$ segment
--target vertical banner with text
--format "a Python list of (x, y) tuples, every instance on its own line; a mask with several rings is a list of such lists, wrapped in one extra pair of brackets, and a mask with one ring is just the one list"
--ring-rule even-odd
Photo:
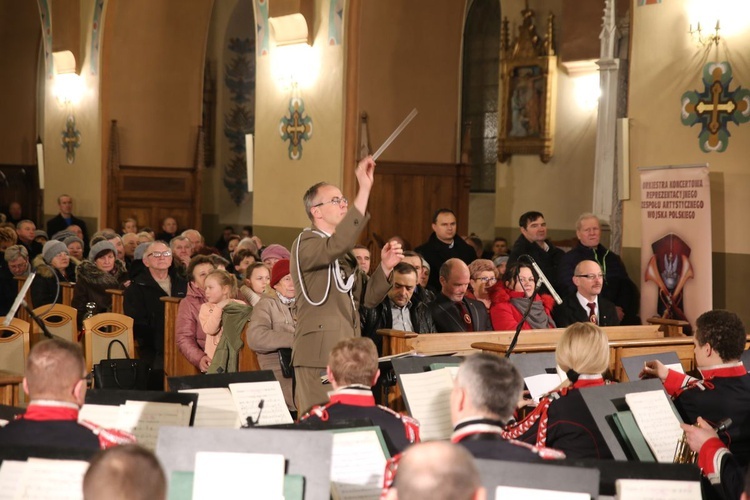
[(654, 316), (689, 321), (693, 327), (698, 316), (712, 308), (712, 253), (710, 185), (707, 165), (687, 165), (641, 169), (641, 218), (642, 222), (641, 281), (641, 316), (644, 320)]

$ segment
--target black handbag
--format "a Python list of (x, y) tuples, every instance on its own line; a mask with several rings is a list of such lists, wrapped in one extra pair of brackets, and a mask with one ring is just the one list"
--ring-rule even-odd
[[(93, 366), (95, 389), (104, 389), (146, 390), (147, 388), (150, 368), (142, 360), (129, 358), (128, 353), (124, 345), (120, 340), (114, 339), (109, 344), (107, 351), (107, 359)], [(115, 343), (120, 345), (125, 355), (125, 359), (112, 359), (111, 354), (112, 347)]]
[(282, 374), (285, 378), (293, 378), (294, 370), (292, 364), (292, 348), (280, 348), (278, 351), (280, 364), (281, 368)]

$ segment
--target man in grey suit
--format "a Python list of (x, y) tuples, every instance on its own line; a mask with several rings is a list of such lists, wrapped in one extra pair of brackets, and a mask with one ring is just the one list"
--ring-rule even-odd
[(297, 323), (293, 344), (292, 361), (295, 371), (295, 398), (298, 411), (302, 414), (314, 405), (327, 403), (330, 386), (322, 385), (321, 378), (325, 373), (330, 351), (342, 339), (360, 335), (359, 304), (373, 308), (384, 299), (391, 285), (390, 280), (393, 267), (403, 258), (401, 244), (389, 242), (381, 250), (381, 265), (373, 271), (364, 288), (365, 274), (357, 269), (357, 261), (352, 250), (369, 217), (366, 213), (369, 196), (373, 185), (375, 164), (371, 156), (359, 161), (356, 172), (359, 189), (351, 208), (338, 187), (325, 183), (318, 183), (308, 189), (303, 198), (306, 212), (312, 223), (293, 243), (291, 254), (291, 273), (296, 291)]

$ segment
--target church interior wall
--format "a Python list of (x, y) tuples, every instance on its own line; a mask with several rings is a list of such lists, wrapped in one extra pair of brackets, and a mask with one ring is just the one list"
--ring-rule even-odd
[[(727, 151), (707, 153), (701, 151), (698, 140), (699, 126), (688, 127), (681, 124), (680, 103), (682, 94), (687, 91), (703, 91), (702, 74), (704, 65), (709, 62), (728, 61), (734, 71), (730, 90), (738, 86), (747, 87), (750, 80), (750, 60), (747, 55), (750, 36), (746, 22), (748, 7), (742, 2), (718, 2), (704, 12), (702, 25), (713, 28), (717, 16), (721, 16), (721, 40), (718, 46), (701, 47), (687, 33), (690, 24), (696, 25), (699, 13), (694, 2), (668, 2), (640, 7), (633, 1), (633, 36), (629, 100), (630, 136), (630, 168), (631, 198), (624, 203), (624, 254), (629, 261), (640, 262), (641, 234), (639, 178), (638, 167), (708, 163), (710, 171), (712, 215), (713, 277), (714, 308), (725, 308), (737, 312), (748, 325), (750, 314), (745, 306), (746, 284), (750, 278), (750, 234), (746, 229), (746, 215), (750, 209), (747, 193), (750, 188), (750, 175), (747, 171), (747, 158), (750, 153), (750, 126), (728, 124), (730, 136)], [(709, 293), (695, 290), (691, 293)], [(686, 294), (692, 291), (686, 287)]]

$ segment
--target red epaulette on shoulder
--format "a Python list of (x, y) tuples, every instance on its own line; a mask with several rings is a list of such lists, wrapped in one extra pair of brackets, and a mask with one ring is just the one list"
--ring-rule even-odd
[(404, 425), (407, 439), (410, 443), (416, 443), (420, 442), (420, 424), (418, 420), (412, 417), (401, 414), (387, 407), (378, 404), (377, 407), (391, 414), (395, 417), (401, 420)]
[(335, 403), (330, 402), (324, 405), (317, 405), (312, 407), (306, 414), (299, 418), (300, 421), (306, 420), (308, 418), (314, 415), (321, 419), (323, 421), (328, 421), (329, 415), (327, 410)]

